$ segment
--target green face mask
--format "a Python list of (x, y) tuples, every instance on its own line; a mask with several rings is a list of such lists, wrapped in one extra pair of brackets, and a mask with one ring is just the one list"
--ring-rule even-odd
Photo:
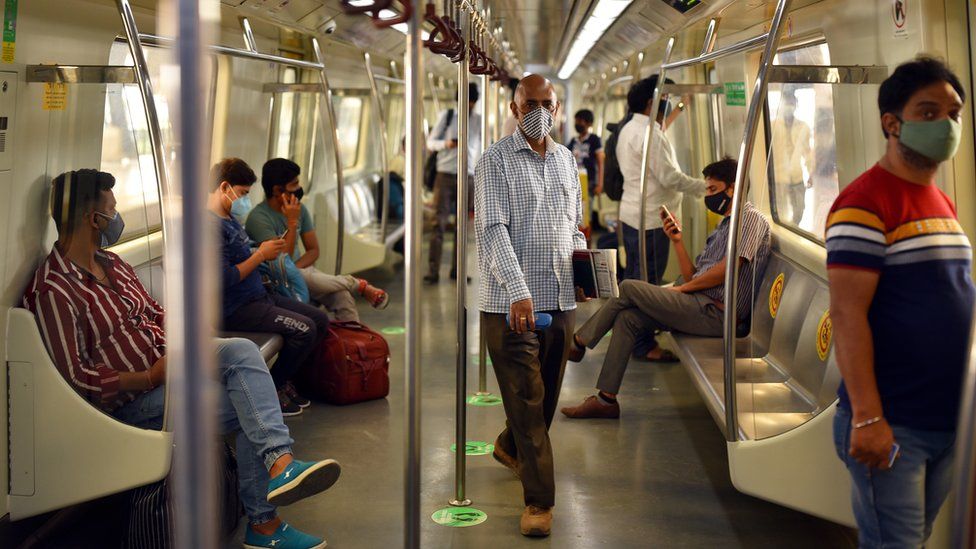
[(905, 121), (898, 118), (901, 123), (901, 134), (897, 137), (901, 143), (910, 149), (936, 162), (942, 162), (950, 159), (955, 155), (961, 139), (961, 124), (953, 119), (945, 119), (929, 121)]

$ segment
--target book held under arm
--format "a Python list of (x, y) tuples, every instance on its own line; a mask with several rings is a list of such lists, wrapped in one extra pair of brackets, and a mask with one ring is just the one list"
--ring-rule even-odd
[(607, 298), (619, 296), (616, 268), (617, 264), (617, 249), (587, 249), (585, 250), (573, 250), (573, 265), (574, 281), (576, 286), (582, 288), (584, 296), (592, 298)]

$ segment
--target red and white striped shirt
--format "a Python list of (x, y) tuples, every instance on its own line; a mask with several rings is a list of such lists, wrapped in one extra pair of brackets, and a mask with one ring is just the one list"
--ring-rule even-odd
[(109, 412), (135, 399), (143, 391), (119, 391), (119, 372), (140, 372), (148, 370), (166, 351), (162, 308), (149, 294), (131, 267), (115, 254), (102, 250), (96, 252), (96, 258), (103, 266), (111, 282), (111, 287), (99, 284), (91, 274), (79, 268), (62, 254), (56, 245), (37, 272), (24, 297), (24, 306), (35, 314), (42, 334), (55, 365), (66, 379), (86, 398)]

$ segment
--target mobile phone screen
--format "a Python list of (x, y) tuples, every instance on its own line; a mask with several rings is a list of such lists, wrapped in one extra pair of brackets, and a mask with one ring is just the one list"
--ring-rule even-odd
[(285, 238), (289, 231), (290, 230), (286, 228), (286, 230), (278, 236), (278, 239), (281, 239)]

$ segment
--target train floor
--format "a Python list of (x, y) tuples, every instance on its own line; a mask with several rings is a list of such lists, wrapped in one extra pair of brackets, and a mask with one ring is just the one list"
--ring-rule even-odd
[[(555, 548), (718, 547), (846, 548), (856, 546), (853, 530), (739, 493), (730, 483), (725, 442), (681, 364), (662, 365), (632, 360), (619, 398), (623, 411), (620, 420), (570, 420), (558, 413), (551, 430), (556, 466), (556, 504), (551, 538), (530, 540), (519, 535), (518, 522), (523, 508), (520, 482), (489, 456), (468, 456), (466, 492), (474, 507), (488, 514), (485, 523), (464, 528), (441, 527), (430, 519), (432, 513), (447, 506), (454, 492), (455, 382), (455, 288), (444, 265), (441, 284), (422, 289), (422, 548), (551, 547)], [(393, 355), (389, 398), (345, 407), (315, 403), (300, 416), (288, 419), (299, 459), (336, 458), (344, 468), (339, 482), (328, 492), (279, 510), (283, 518), (299, 529), (325, 536), (334, 549), (402, 547), (404, 512), (403, 480), (405, 432), (404, 335), (387, 335)], [(122, 494), (92, 503), (45, 534), (44, 547), (117, 547), (127, 498)], [(378, 312), (361, 303), (363, 321), (377, 330), (403, 327), (403, 265), (367, 273), (371, 281), (388, 288), (392, 297), (388, 310)], [(580, 364), (568, 363), (559, 405), (575, 404), (592, 392), (606, 346), (604, 341)], [(504, 425), (503, 408), (467, 406), (467, 440), (491, 443)], [(0, 547), (16, 547), (44, 529), (48, 516), (0, 524)], [(469, 339), (468, 394), (478, 389), (477, 339)], [(241, 547), (246, 526), (245, 519), (226, 547)], [(477, 303), (470, 301), (469, 333), (477, 334)], [(600, 305), (594, 301), (581, 306), (576, 322), (580, 323)], [(488, 390), (498, 393), (489, 367)], [(477, 273), (472, 273), (471, 296), (476, 292)]]

